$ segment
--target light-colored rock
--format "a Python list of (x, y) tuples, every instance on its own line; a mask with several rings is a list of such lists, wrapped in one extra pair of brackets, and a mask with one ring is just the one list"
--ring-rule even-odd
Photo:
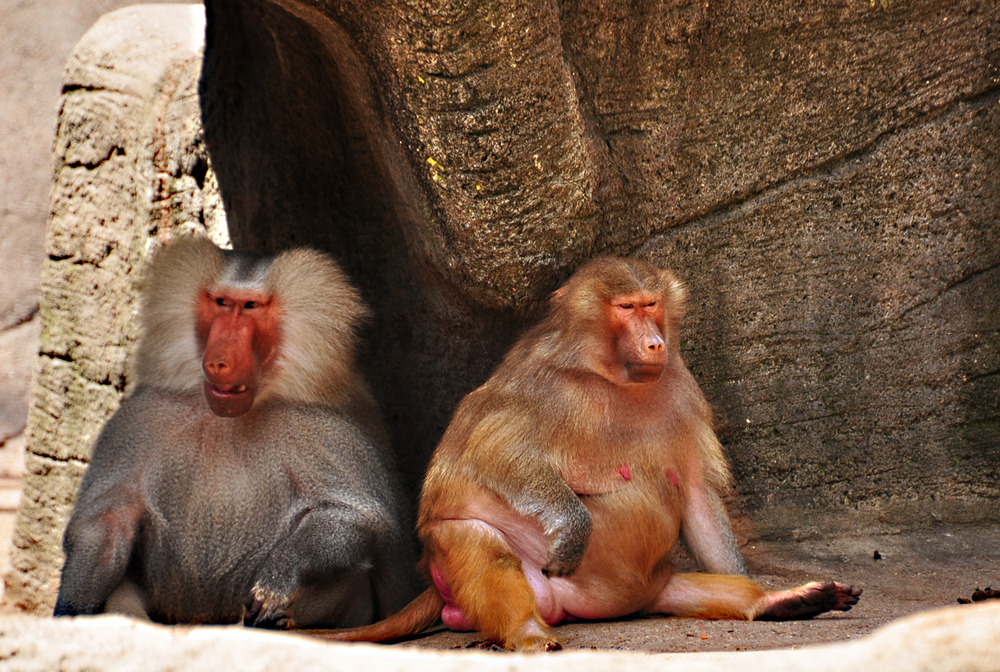
[(0, 618), (0, 667), (7, 672), (83, 672), (201, 670), (293, 670), (297, 672), (375, 670), (382, 672), (462, 672), (473, 669), (483, 672), (544, 672), (571, 669), (577, 672), (602, 672), (612, 669), (621, 672), (708, 672), (718, 670), (738, 670), (742, 672), (831, 672), (874, 670), (897, 672), (996, 672), (1000, 667), (1000, 602), (929, 611), (891, 623), (864, 640), (805, 648), (747, 652), (674, 654), (652, 654), (600, 651), (572, 651), (533, 655), (467, 651), (448, 652), (397, 646), (329, 643), (300, 636), (234, 627), (173, 627), (149, 625), (116, 615), (70, 619), (41, 619), (24, 616)]
[(53, 607), (62, 559), (61, 536), (96, 433), (118, 405), (128, 386), (128, 356), (137, 334), (136, 297), (145, 261), (160, 241), (183, 229), (208, 229), (218, 242), (229, 242), (222, 211), (214, 186), (200, 127), (197, 88), (200, 75), (204, 14), (198, 5), (152, 5), (127, 8), (104, 16), (79, 42), (67, 64), (55, 144), (54, 183), (42, 278), (40, 354), (28, 419), (25, 482), (5, 581), (4, 604), (21, 610), (47, 612)]
[(37, 359), (35, 349), (31, 344), (37, 343), (41, 322), (37, 315), (31, 319), (0, 333), (0, 360), (3, 364), (0, 370), (0, 435), (0, 450), (5, 450), (3, 444), (8, 438), (18, 435), (23, 431), (28, 403), (28, 390), (34, 366)]

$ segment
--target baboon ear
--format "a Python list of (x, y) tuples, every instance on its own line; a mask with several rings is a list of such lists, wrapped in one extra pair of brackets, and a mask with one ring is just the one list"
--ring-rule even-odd
[(684, 283), (669, 269), (663, 269), (661, 272), (661, 280), (664, 291), (664, 299), (667, 308), (673, 318), (679, 320), (683, 317), (686, 311), (686, 304), (688, 296), (688, 292)]

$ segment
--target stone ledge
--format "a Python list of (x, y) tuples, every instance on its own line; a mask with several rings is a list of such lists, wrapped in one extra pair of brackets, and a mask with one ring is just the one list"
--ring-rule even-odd
[(770, 651), (658, 654), (600, 651), (565, 652), (545, 655), (509, 654), (473, 651), (451, 652), (410, 647), (329, 643), (294, 635), (234, 627), (173, 627), (150, 625), (119, 616), (48, 619), (19, 616), (0, 619), (0, 665), (6, 670), (25, 672), (59, 670), (63, 672), (138, 669), (147, 671), (240, 669), (245, 672), (270, 669), (317, 670), (378, 670), (382, 672), (457, 672), (475, 668), (480, 672), (540, 672), (571, 668), (579, 672), (613, 669), (623, 672), (647, 670), (697, 672), (715, 670), (810, 672), (869, 670), (956, 672), (997, 671), (1000, 652), (996, 623), (1000, 622), (1000, 602), (932, 610), (891, 623), (867, 638), (847, 643)]

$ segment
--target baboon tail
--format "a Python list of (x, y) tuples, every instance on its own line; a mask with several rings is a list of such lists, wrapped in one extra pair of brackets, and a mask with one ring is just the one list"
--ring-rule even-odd
[(430, 587), (419, 595), (400, 611), (378, 622), (365, 626), (343, 629), (306, 629), (298, 631), (308, 635), (330, 640), (339, 641), (391, 642), (418, 634), (438, 621), (445, 603), (435, 587)]

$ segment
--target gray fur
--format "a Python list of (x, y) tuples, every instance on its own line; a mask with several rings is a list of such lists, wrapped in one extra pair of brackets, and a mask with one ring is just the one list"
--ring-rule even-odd
[[(170, 364), (167, 360), (140, 371), (140, 384), (107, 423), (99, 436), (64, 539), (66, 558), (55, 614), (64, 615), (99, 613), (122, 585), (138, 595), (149, 618), (163, 622), (234, 623), (276, 626), (352, 626), (366, 623), (397, 610), (413, 596), (416, 586), (402, 488), (365, 387), (289, 400), (275, 393), (257, 401), (250, 412), (236, 419), (213, 416), (197, 386), (158, 385), (154, 373)], [(271, 265), (245, 255), (226, 255), (224, 269), (214, 280), (268, 284)], [(327, 384), (354, 382), (354, 362), (342, 361), (332, 368), (341, 374)], [(175, 296), (188, 297), (198, 293), (189, 287), (156, 287), (158, 302), (175, 290)], [(317, 352), (353, 353), (353, 331), (348, 327), (349, 343)], [(157, 333), (158, 342), (189, 337), (176, 331), (191, 326), (188, 320), (172, 334)], [(330, 260), (310, 252), (309, 262), (333, 265)], [(311, 344), (287, 344), (298, 351), (316, 350)], [(343, 306), (316, 306), (335, 315)], [(201, 243), (195, 254), (212, 255)], [(153, 279), (170, 276), (154, 268)]]

